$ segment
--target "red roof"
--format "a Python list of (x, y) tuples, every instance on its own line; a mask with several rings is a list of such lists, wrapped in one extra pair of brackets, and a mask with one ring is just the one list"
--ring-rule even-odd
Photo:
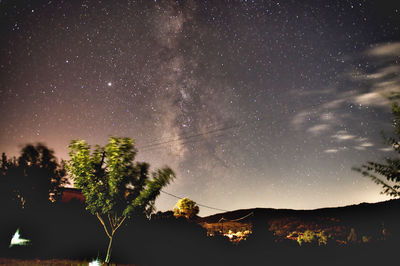
[(85, 203), (85, 198), (81, 191), (79, 189), (73, 188), (63, 188), (61, 199), (61, 202), (68, 202), (72, 200), (77, 200), (83, 203), (84, 201)]

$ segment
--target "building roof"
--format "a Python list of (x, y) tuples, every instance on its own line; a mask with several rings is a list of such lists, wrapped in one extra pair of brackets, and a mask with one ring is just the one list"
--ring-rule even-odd
[(85, 198), (80, 189), (74, 188), (69, 188), (65, 187), (63, 188), (62, 189), (61, 202), (69, 202), (72, 200), (77, 200), (83, 203), (84, 201), (85, 203)]

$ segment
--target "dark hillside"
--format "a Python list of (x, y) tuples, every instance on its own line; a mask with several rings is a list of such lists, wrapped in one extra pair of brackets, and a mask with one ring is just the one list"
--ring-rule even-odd
[[(368, 242), (385, 238), (391, 236), (400, 235), (399, 225), (400, 223), (400, 199), (396, 199), (377, 203), (364, 203), (342, 207), (316, 209), (314, 210), (303, 210), (281, 209), (263, 208), (245, 209), (216, 214), (211, 216), (198, 218), (198, 223), (207, 228), (209, 235), (222, 234), (233, 237), (234, 232), (248, 230), (253, 232), (253, 234), (262, 234), (269, 230), (274, 236), (276, 242), (291, 240), (297, 241), (299, 237), (303, 237), (306, 231), (310, 231), (314, 234), (322, 234), (339, 244), (348, 244), (349, 240), (349, 235), (352, 229), (357, 236), (351, 241), (356, 242)], [(253, 230), (256, 225), (257, 233)], [(235, 234), (232, 239), (237, 239)]]
[(217, 222), (222, 218), (233, 220), (247, 215), (252, 212), (254, 213), (254, 219), (268, 219), (292, 216), (301, 217), (312, 217), (333, 216), (345, 218), (355, 217), (362, 215), (372, 216), (378, 214), (384, 215), (393, 214), (400, 211), (400, 198), (376, 203), (363, 203), (341, 207), (334, 207), (309, 210), (278, 209), (268, 208), (263, 208), (243, 209), (211, 215), (212, 216), (201, 217), (197, 220), (200, 222), (206, 222), (213, 223)]

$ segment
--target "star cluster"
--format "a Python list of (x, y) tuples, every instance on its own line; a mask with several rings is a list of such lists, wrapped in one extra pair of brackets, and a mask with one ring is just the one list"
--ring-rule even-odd
[[(178, 179), (165, 190), (176, 195), (186, 196), (200, 203), (228, 210), (241, 208), (262, 207), (307, 209), (382, 200), (387, 198), (379, 195), (379, 187), (352, 170), (367, 160), (379, 160), (392, 154), (383, 143), (380, 131), (391, 132), (390, 106), (385, 96), (400, 89), (400, 5), (383, 1), (191, 1), (4, 1), (0, 2), (1, 25), (0, 32), (0, 148), (9, 155), (17, 155), (21, 145), (31, 142), (45, 142), (60, 158), (68, 159), (68, 144), (73, 139), (83, 139), (92, 144), (105, 144), (109, 135), (133, 137), (140, 152), (137, 159), (147, 161), (155, 168), (169, 164), (177, 173)], [(171, 209), (177, 200), (163, 193), (156, 204), (160, 210)], [(202, 216), (216, 211), (201, 207)]]

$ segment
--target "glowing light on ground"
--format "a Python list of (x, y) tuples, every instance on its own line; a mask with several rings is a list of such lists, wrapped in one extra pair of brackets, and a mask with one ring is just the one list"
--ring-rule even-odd
[(89, 266), (101, 266), (102, 263), (98, 258), (94, 260), (90, 262), (89, 261)]
[(249, 230), (233, 232), (232, 230), (229, 230), (228, 233), (224, 233), (223, 235), (229, 238), (231, 242), (239, 242), (246, 239), (252, 232)]
[(20, 238), (19, 229), (17, 229), (11, 240), (9, 248), (10, 247), (18, 245), (22, 246), (26, 245), (31, 241), (27, 239)]

